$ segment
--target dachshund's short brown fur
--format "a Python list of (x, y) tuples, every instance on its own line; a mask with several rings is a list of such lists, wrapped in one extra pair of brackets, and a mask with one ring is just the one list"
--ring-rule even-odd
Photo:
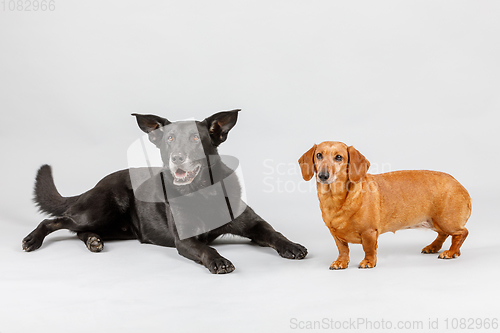
[(330, 269), (345, 269), (349, 263), (349, 243), (362, 244), (366, 256), (359, 265), (360, 268), (374, 268), (377, 262), (376, 252), (378, 236), (383, 233), (412, 228), (428, 228), (437, 232), (438, 236), (431, 244), (422, 249), (422, 253), (437, 253), (448, 236), (452, 236), (451, 248), (441, 253), (438, 258), (449, 259), (460, 256), (460, 248), (469, 233), (464, 226), (471, 214), (471, 199), (466, 189), (451, 176), (445, 173), (430, 171), (398, 171), (375, 175), (367, 174), (370, 164), (366, 158), (353, 147), (340, 142), (324, 142), (314, 146), (299, 159), (302, 175), (307, 182), (316, 174), (317, 188), (323, 220), (333, 236), (339, 251), (339, 257), (331, 264)]

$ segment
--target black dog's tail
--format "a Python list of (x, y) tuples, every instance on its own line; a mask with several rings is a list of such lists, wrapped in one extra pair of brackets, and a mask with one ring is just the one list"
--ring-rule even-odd
[(53, 180), (51, 167), (48, 165), (42, 165), (37, 173), (34, 190), (34, 200), (40, 211), (47, 213), (54, 216), (60, 216), (77, 200), (79, 196), (71, 197), (62, 197), (56, 188)]

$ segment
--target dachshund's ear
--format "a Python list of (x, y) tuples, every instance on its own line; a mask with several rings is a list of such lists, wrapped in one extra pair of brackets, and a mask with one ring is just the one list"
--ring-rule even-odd
[(314, 160), (313, 160), (317, 145), (315, 143), (314, 146), (301, 156), (301, 157), (298, 161), (302, 174), (303, 179), (307, 181), (309, 181), (314, 175), (315, 169), (314, 164)]
[(348, 149), (349, 158), (348, 171), (348, 177), (351, 182), (356, 183), (360, 182), (366, 175), (368, 170), (370, 166), (370, 162), (357, 150), (353, 146), (349, 146)]

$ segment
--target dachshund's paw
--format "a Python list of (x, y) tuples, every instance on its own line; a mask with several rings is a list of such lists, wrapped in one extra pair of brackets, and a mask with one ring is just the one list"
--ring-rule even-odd
[(332, 270), (346, 269), (348, 267), (349, 261), (345, 260), (336, 260), (330, 265), (329, 269)]
[(422, 249), (421, 253), (426, 254), (432, 254), (437, 253), (440, 249), (442, 247), (432, 246), (432, 244), (427, 246)]
[(460, 251), (455, 251), (445, 250), (447, 251), (443, 251), (438, 257), (440, 259), (451, 259), (456, 258), (460, 256)]
[(103, 243), (99, 238), (95, 236), (92, 236), (87, 239), (86, 244), (87, 248), (92, 252), (101, 252), (103, 249), (104, 244)]
[(280, 249), (276, 249), (281, 257), (289, 259), (302, 259), (306, 257), (307, 253), (307, 249), (303, 246), (297, 243), (289, 243), (284, 246)]
[(233, 272), (235, 269), (234, 265), (228, 260), (224, 258), (220, 257), (213, 260), (209, 263), (208, 268), (212, 274), (224, 274)]
[(35, 236), (37, 235), (32, 233), (31, 233), (23, 239), (22, 243), (22, 247), (24, 251), (29, 252), (33, 251), (37, 249), (42, 245), (43, 239), (43, 238)]
[(376, 265), (376, 261), (364, 259), (359, 265), (358, 268), (374, 268)]

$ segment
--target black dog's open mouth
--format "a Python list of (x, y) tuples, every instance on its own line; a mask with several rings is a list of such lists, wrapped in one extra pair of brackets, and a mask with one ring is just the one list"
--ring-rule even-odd
[(174, 179), (173, 184), (176, 185), (186, 185), (190, 184), (200, 171), (201, 167), (202, 166), (198, 165), (191, 171), (187, 171), (181, 168), (177, 168), (175, 172), (172, 172)]

